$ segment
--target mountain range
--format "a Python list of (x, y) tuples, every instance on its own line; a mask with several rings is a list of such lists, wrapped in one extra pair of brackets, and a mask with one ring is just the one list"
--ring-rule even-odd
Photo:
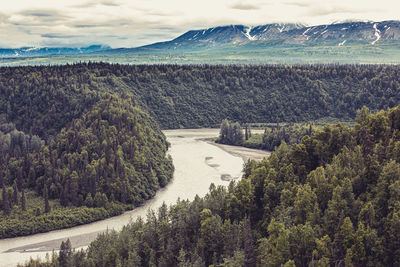
[(63, 47), (28, 47), (14, 48), (16, 49), (10, 48), (0, 48), (0, 58), (24, 57), (39, 57), (61, 55), (72, 55), (85, 54), (102, 51), (111, 49), (111, 47), (103, 45), (91, 45), (91, 46), (79, 48)]
[(302, 24), (287, 24), (277, 23), (257, 26), (233, 25), (197, 30), (191, 30), (176, 38), (170, 41), (156, 43), (136, 48), (120, 49), (114, 49), (115, 52), (151, 52), (199, 50), (216, 48), (229, 46), (233, 48), (263, 46), (313, 46), (317, 45), (344, 46), (351, 44), (361, 44), (372, 45), (386, 43), (400, 43), (400, 21), (392, 21), (374, 22), (370, 21), (368, 22), (345, 22), (313, 26), (306, 26)]
[(400, 63), (400, 21), (350, 21), (321, 25), (309, 26), (298, 23), (275, 23), (257, 26), (235, 25), (221, 26), (197, 30), (191, 30), (172, 40), (131, 48), (112, 48), (102, 45), (96, 45), (80, 48), (53, 48), (45, 47), (41, 48), (27, 47), (16, 49), (0, 49), (0, 65), (28, 65), (61, 64), (85, 61), (101, 61), (125, 64), (171, 64), (188, 64), (262, 63), (369, 63)]

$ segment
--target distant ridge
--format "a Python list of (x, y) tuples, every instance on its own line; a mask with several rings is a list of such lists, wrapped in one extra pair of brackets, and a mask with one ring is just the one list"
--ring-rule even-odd
[(24, 65), (61, 64), (85, 61), (103, 61), (127, 64), (213, 64), (246, 63), (254, 64), (277, 63), (363, 63), (371, 64), (380, 63), (400, 64), (400, 21), (389, 20), (380, 22), (368, 21), (345, 21), (328, 24), (311, 26), (298, 23), (274, 23), (256, 26), (240, 25), (229, 25), (197, 30), (191, 30), (171, 40), (132, 48), (119, 48), (113, 49), (108, 46), (96, 45), (80, 48), (40, 48), (28, 47), (16, 49), (0, 49), (0, 65)]
[(55, 47), (57, 48), (49, 47), (25, 47), (13, 49), (11, 48), (0, 48), (0, 57), (3, 58), (28, 57), (39, 57), (43, 56), (66, 55), (70, 55), (85, 54), (89, 53), (112, 49), (108, 46), (100, 45), (91, 45), (91, 46), (79, 48), (63, 47)]
[(263, 45), (283, 46), (288, 45), (298, 45), (307, 46), (320, 45), (343, 46), (356, 43), (370, 45), (374, 45), (378, 43), (393, 42), (400, 43), (400, 21), (384, 21), (380, 22), (366, 21), (354, 21), (352, 22), (337, 22), (330, 24), (311, 26), (307, 26), (302, 24), (280, 23), (276, 23), (256, 26), (236, 25), (220, 26), (206, 29), (196, 30), (191, 30), (170, 41), (156, 43), (134, 48), (127, 48), (115, 49), (115, 51), (122, 52), (145, 52), (180, 51), (210, 49), (222, 46), (227, 47), (242, 47), (246, 46)]

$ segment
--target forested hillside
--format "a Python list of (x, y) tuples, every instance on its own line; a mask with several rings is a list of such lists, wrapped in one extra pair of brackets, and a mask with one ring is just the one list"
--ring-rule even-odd
[(119, 234), (112, 231), (101, 235), (91, 244), (86, 252), (70, 253), (70, 248), (64, 246), (60, 258), (54, 257), (49, 265), (30, 262), (29, 266), (109, 266), (301, 266), (400, 266), (400, 106), (371, 115), (366, 107), (358, 112), (355, 127), (351, 128), (339, 124), (327, 126), (304, 137), (300, 144), (288, 146), (283, 144), (268, 158), (260, 162), (250, 162), (245, 166), (243, 179), (236, 184), (232, 182), (228, 188), (211, 186), (210, 191), (204, 198), (196, 198), (193, 202), (181, 201), (171, 207), (161, 206), (157, 213), (149, 212), (146, 221), (138, 220), (125, 227)]
[(121, 213), (142, 203), (153, 196), (157, 189), (166, 185), (173, 175), (172, 159), (166, 156), (168, 144), (157, 123), (138, 107), (132, 96), (94, 92), (86, 88), (75, 89), (73, 85), (59, 88), (47, 80), (47, 86), (42, 87), (35, 84), (21, 85), (15, 90), (9, 87), (4, 87), (0, 99), (5, 112), (1, 116), (0, 133), (0, 184), (2, 188), (0, 226), (0, 237), (23, 235), (63, 228), (96, 220)]
[(53, 135), (74, 118), (78, 118), (85, 110), (95, 103), (99, 92), (130, 92), (141, 106), (164, 128), (184, 128), (218, 126), (223, 119), (244, 123), (255, 122), (290, 122), (307, 121), (329, 116), (342, 119), (354, 118), (356, 111), (365, 105), (373, 111), (397, 105), (400, 101), (400, 66), (378, 65), (304, 65), (285, 66), (283, 65), (251, 66), (230, 65), (226, 66), (124, 65), (100, 63), (84, 63), (64, 66), (12, 67), (0, 68), (0, 91), (3, 96), (0, 103), (0, 112), (7, 114), (8, 122), (14, 122), (19, 130), (41, 136)]

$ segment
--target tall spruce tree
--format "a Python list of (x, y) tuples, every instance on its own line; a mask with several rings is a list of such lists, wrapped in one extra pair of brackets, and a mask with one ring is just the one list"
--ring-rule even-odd
[(8, 198), (7, 190), (4, 184), (2, 186), (2, 202), (4, 214), (9, 215), (11, 211), (9, 203)]
[(49, 213), (51, 210), (50, 203), (49, 205), (48, 192), (46, 184), (44, 187), (44, 199), (45, 209), (45, 213)]
[(18, 205), (18, 192), (17, 185), (18, 184), (14, 183), (13, 188), (13, 203), (14, 205)]
[(24, 211), (26, 211), (26, 202), (24, 190), (23, 188), (21, 191), (21, 209)]

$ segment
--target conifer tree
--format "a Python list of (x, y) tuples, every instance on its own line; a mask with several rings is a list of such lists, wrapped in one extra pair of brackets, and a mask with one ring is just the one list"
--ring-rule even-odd
[(243, 265), (247, 267), (255, 266), (256, 264), (255, 255), (254, 242), (251, 230), (251, 227), (250, 218), (246, 216), (244, 220), (243, 232), (244, 238), (244, 243), (245, 261), (245, 265)]
[(50, 203), (49, 205), (48, 193), (47, 186), (45, 186), (44, 189), (44, 195), (45, 209), (45, 213), (49, 213), (51, 210)]
[(13, 188), (13, 203), (14, 205), (18, 205), (18, 191), (16, 183), (14, 183)]
[(3, 190), (2, 191), (2, 201), (4, 214), (9, 215), (11, 211), (10, 208), (8, 200), (8, 196), (6, 188), (4, 184), (2, 186)]
[(67, 241), (61, 243), (59, 256), (58, 260), (61, 267), (69, 267), (71, 263), (72, 253), (72, 248), (71, 243), (69, 239), (67, 239)]
[(21, 209), (24, 211), (26, 211), (26, 201), (25, 196), (24, 189), (22, 189), (21, 194)]

